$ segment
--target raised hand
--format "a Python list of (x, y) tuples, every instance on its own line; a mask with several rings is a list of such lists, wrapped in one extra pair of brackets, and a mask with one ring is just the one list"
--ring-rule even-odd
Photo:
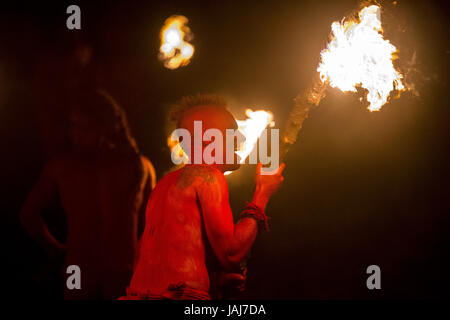
[(265, 174), (262, 174), (262, 165), (263, 164), (259, 163), (256, 168), (255, 181), (256, 187), (253, 199), (253, 203), (260, 207), (261, 209), (265, 209), (267, 203), (270, 198), (280, 187), (284, 179), (282, 173), (286, 165), (283, 162), (277, 169), (272, 172), (265, 172)]

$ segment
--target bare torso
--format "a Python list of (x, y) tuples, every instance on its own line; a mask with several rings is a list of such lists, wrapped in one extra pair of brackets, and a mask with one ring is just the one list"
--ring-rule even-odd
[(195, 189), (195, 178), (198, 173), (192, 168), (186, 167), (168, 174), (159, 181), (150, 198), (146, 211), (146, 226), (141, 241), (141, 245), (138, 262), (129, 288), (134, 292), (160, 294), (167, 290), (168, 286), (183, 281), (188, 287), (208, 292), (210, 286), (208, 270), (206, 264), (207, 254), (207, 239), (204, 229), (201, 211)]
[(100, 295), (113, 297), (122, 294), (127, 283), (131, 277), (137, 245), (138, 223), (140, 207), (145, 205), (143, 201), (145, 186), (150, 178), (145, 164), (149, 161), (143, 157), (128, 157), (115, 155), (92, 157), (72, 155), (63, 158), (54, 165), (53, 174), (60, 199), (67, 216), (68, 229), (66, 263), (80, 266), (83, 275), (82, 280), (84, 287), (83, 293), (91, 296), (94, 291), (102, 291)]
[[(258, 223), (254, 217), (242, 217), (238, 223), (234, 225), (232, 212), (229, 203), (228, 186), (222, 171), (210, 165), (190, 164), (165, 176), (157, 185), (150, 197), (146, 210), (146, 225), (141, 239), (138, 260), (129, 288), (128, 296), (163, 296), (171, 286), (183, 283), (189, 288), (212, 294), (210, 277), (215, 271), (236, 273), (240, 271), (240, 264), (250, 249), (258, 233)], [(262, 164), (258, 164), (257, 168), (255, 193), (252, 202), (259, 210), (263, 211), (271, 194), (276, 191), (283, 179), (281, 175), (284, 165), (273, 175), (261, 175)]]

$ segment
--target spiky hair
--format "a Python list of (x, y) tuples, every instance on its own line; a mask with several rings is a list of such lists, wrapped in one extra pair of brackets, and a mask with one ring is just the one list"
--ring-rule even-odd
[(186, 111), (198, 106), (214, 106), (220, 108), (227, 109), (227, 102), (224, 97), (212, 94), (198, 94), (194, 95), (184, 96), (173, 105), (169, 114), (169, 122), (174, 126), (179, 127), (182, 119)]

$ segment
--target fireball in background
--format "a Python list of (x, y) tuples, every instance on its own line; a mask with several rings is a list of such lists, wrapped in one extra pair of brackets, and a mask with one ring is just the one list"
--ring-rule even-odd
[(175, 69), (181, 66), (186, 66), (190, 61), (194, 53), (194, 47), (188, 41), (192, 40), (193, 35), (192, 34), (189, 27), (187, 26), (188, 20), (185, 16), (180, 15), (176, 15), (168, 18), (161, 30), (160, 36), (161, 42), (159, 58), (164, 62), (164, 66), (169, 69)]

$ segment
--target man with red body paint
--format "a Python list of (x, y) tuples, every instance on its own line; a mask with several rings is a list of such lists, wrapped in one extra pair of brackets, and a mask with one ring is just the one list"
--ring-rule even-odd
[[(223, 174), (225, 171), (236, 170), (240, 167), (237, 154), (234, 164), (189, 164), (164, 176), (158, 183), (151, 195), (146, 208), (146, 226), (140, 241), (139, 257), (131, 282), (127, 290), (127, 296), (121, 299), (210, 299), (212, 288), (212, 273), (219, 270), (228, 275), (221, 279), (245, 280), (243, 275), (239, 275), (240, 264), (252, 246), (259, 228), (267, 222), (264, 210), (270, 197), (277, 191), (283, 181), (282, 172), (284, 164), (280, 166), (274, 175), (261, 175), (262, 165), (258, 165), (255, 179), (256, 187), (252, 201), (243, 212), (238, 223), (234, 224), (229, 202), (227, 183)], [(226, 109), (226, 103), (222, 98), (207, 96), (184, 97), (178, 104), (178, 108), (172, 114), (172, 119), (176, 121), (178, 128), (185, 128), (193, 135), (194, 121), (202, 121), (202, 131), (212, 128), (216, 128), (222, 131), (224, 138), (226, 129), (237, 129), (237, 124), (234, 118)], [(203, 142), (203, 149), (209, 143)], [(223, 154), (225, 163), (225, 150)], [(195, 163), (195, 158), (190, 162)]]

